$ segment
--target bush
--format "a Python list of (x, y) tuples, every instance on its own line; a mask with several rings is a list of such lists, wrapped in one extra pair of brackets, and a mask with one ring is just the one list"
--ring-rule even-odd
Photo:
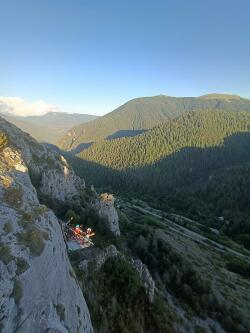
[(226, 268), (230, 271), (240, 275), (244, 278), (250, 278), (250, 265), (246, 262), (239, 259), (231, 259), (228, 263), (227, 261)]
[(116, 297), (119, 302), (131, 303), (141, 287), (141, 285), (138, 274), (130, 264), (125, 260), (121, 258), (117, 258), (115, 259), (111, 259), (107, 261), (104, 265), (103, 269), (104, 279), (104, 286), (110, 290), (113, 296), (117, 296)]
[(17, 275), (19, 275), (25, 272), (29, 267), (29, 265), (26, 260), (20, 257), (17, 257), (16, 259), (17, 271)]
[(236, 238), (236, 240), (240, 242), (243, 246), (249, 250), (250, 250), (250, 235), (248, 234), (241, 234), (243, 235), (238, 235)]
[(15, 279), (14, 286), (11, 296), (15, 299), (15, 303), (18, 304), (20, 301), (23, 294), (22, 287), (20, 281), (16, 280)]
[(3, 197), (3, 199), (9, 206), (17, 208), (21, 208), (20, 207), (22, 203), (22, 192), (20, 188), (6, 188)]
[(55, 306), (57, 314), (62, 322), (65, 318), (65, 308), (62, 304), (59, 304), (55, 305)]
[(2, 149), (7, 143), (8, 142), (6, 134), (2, 132), (0, 132), (0, 149)]
[(0, 260), (1, 260), (6, 264), (7, 264), (13, 259), (13, 255), (12, 257), (10, 249), (7, 245), (1, 244), (0, 245)]
[(13, 231), (13, 227), (11, 223), (9, 222), (10, 223), (5, 223), (4, 227), (3, 228), (3, 229), (7, 234)]
[(32, 227), (31, 229), (27, 231), (22, 233), (18, 236), (21, 243), (29, 248), (30, 251), (32, 255), (39, 256), (43, 251), (45, 246), (44, 241), (44, 240), (48, 239), (48, 233), (40, 230), (35, 227)]
[(72, 219), (71, 223), (75, 224), (79, 224), (80, 219), (79, 215), (76, 214), (74, 210), (70, 209), (66, 212), (65, 217), (65, 218), (67, 221), (71, 219), (72, 217)]

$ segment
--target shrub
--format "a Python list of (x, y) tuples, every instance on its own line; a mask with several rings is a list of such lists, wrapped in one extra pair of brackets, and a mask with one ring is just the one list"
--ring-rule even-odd
[(72, 218), (72, 219), (71, 223), (76, 224), (78, 224), (80, 220), (80, 219), (79, 215), (76, 214), (74, 210), (70, 209), (66, 212), (65, 217), (65, 218), (67, 221)]
[(141, 286), (138, 274), (131, 265), (125, 260), (121, 258), (114, 258), (116, 259), (111, 259), (106, 262), (103, 267), (104, 279), (104, 283), (105, 287), (112, 291), (112, 295), (116, 297), (118, 301), (126, 303), (130, 303), (134, 298), (137, 294)]
[(29, 267), (29, 265), (26, 260), (20, 257), (17, 257), (16, 259), (17, 271), (17, 275), (19, 275), (25, 272)]
[(7, 245), (1, 244), (0, 245), (0, 260), (1, 260), (6, 264), (7, 264), (13, 259), (13, 255), (12, 257), (10, 249)]
[(57, 312), (57, 316), (58, 315), (61, 321), (63, 321), (65, 318), (65, 308), (62, 304), (59, 304), (55, 305), (55, 307)]
[(3, 199), (8, 205), (16, 208), (20, 208), (20, 207), (22, 203), (22, 192), (20, 188), (6, 188), (3, 197)]
[(230, 271), (236, 273), (240, 275), (245, 278), (250, 278), (250, 265), (246, 262), (239, 259), (231, 259), (228, 263), (227, 261), (226, 268)]
[(32, 227), (31, 229), (27, 231), (22, 233), (18, 236), (21, 243), (29, 248), (30, 251), (32, 255), (39, 256), (43, 252), (45, 244), (44, 245), (44, 240), (49, 238), (47, 232), (43, 231), (40, 230), (35, 227)]
[(237, 242), (238, 240), (241, 244), (245, 245), (243, 246), (249, 250), (250, 250), (250, 234), (243, 234), (236, 237)]
[(2, 149), (7, 143), (8, 142), (6, 134), (2, 132), (0, 132), (0, 149)]
[(23, 294), (22, 287), (20, 281), (16, 280), (15, 279), (14, 286), (11, 296), (15, 299), (16, 304), (18, 304), (20, 301)]
[(31, 221), (32, 221), (32, 214), (29, 212), (24, 212), (22, 216), (24, 221), (28, 221), (26, 222)]
[(13, 231), (13, 227), (11, 223), (9, 221), (7, 224), (6, 222), (3, 228), (3, 229), (7, 234)]

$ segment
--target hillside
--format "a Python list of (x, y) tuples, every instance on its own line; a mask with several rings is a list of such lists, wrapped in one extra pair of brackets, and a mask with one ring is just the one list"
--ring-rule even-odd
[(24, 117), (11, 115), (7, 114), (1, 114), (4, 118), (18, 127), (31, 135), (40, 142), (54, 143), (69, 130), (74, 126), (83, 123), (90, 121), (97, 118), (96, 116), (83, 114), (71, 114), (60, 112), (50, 112), (46, 114), (39, 116), (28, 116)]
[[(248, 199), (249, 194), (248, 182), (250, 155), (249, 145), (250, 141), (250, 113), (219, 110), (201, 110), (186, 114), (176, 119), (168, 121), (144, 133), (132, 138), (122, 138), (110, 141), (106, 140), (96, 143), (76, 156), (68, 157), (79, 174), (84, 175), (97, 186), (110, 186), (117, 191), (132, 191), (143, 197), (150, 197), (150, 201), (167, 209), (173, 208), (196, 217), (204, 223), (210, 223), (208, 216), (215, 218), (226, 214), (231, 220), (230, 232), (245, 233), (250, 231), (249, 208)], [(245, 220), (244, 225), (238, 221)], [(235, 223), (235, 227), (231, 226)]]
[(248, 132), (250, 123), (250, 113), (245, 112), (231, 112), (219, 110), (200, 110), (182, 116), (174, 120), (166, 122), (144, 133), (132, 138), (121, 138), (114, 140), (105, 140), (95, 143), (77, 155), (83, 159), (94, 162), (107, 167), (118, 170), (126, 170), (130, 168), (140, 168), (157, 163), (164, 158), (173, 154), (185, 148), (204, 148), (222, 146), (225, 138), (235, 133), (242, 132)]
[(116, 137), (116, 133), (122, 131), (130, 131), (130, 133), (124, 136), (132, 135), (131, 131), (146, 130), (158, 125), (166, 120), (173, 119), (187, 112), (199, 109), (224, 109), (238, 111), (250, 111), (250, 100), (231, 95), (212, 94), (200, 97), (171, 97), (162, 95), (151, 97), (147, 97), (134, 99), (126, 103), (115, 110), (97, 119), (86, 124), (80, 125), (73, 128), (58, 141), (59, 146), (65, 150), (75, 149), (82, 144), (101, 140), (111, 136)]

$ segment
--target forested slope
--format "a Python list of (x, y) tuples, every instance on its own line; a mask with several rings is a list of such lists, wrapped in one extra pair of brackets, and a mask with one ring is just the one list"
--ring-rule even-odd
[(104, 116), (90, 122), (86, 124), (82, 124), (73, 128), (59, 140), (59, 145), (62, 149), (69, 150), (76, 148), (83, 143), (94, 142), (116, 134), (116, 132), (130, 130), (142, 130), (149, 129), (158, 125), (167, 120), (176, 118), (187, 112), (199, 109), (224, 109), (238, 111), (250, 111), (250, 100), (242, 98), (238, 96), (230, 95), (211, 94), (200, 97), (186, 97), (180, 98), (161, 95), (152, 97), (137, 98), (130, 101)]
[(178, 152), (182, 149), (217, 147), (225, 143), (224, 139), (236, 133), (249, 131), (250, 119), (250, 113), (238, 112), (240, 113), (218, 110), (214, 111), (210, 110), (202, 110), (190, 113), (172, 121), (168, 121), (158, 126), (147, 132), (132, 138), (122, 138), (110, 141), (104, 140), (93, 145), (79, 154), (78, 156), (86, 160), (93, 161), (107, 167), (119, 170), (124, 170), (130, 168), (140, 168), (157, 163), (164, 158)]
[[(70, 159), (76, 170), (97, 186), (112, 186), (113, 190), (126, 192), (130, 191), (153, 200), (155, 204), (167, 209), (173, 208), (191, 216), (201, 219), (223, 215), (231, 218), (232, 224), (227, 228), (230, 233), (236, 230), (240, 233), (250, 231), (250, 224), (249, 217), (250, 207), (248, 202), (250, 187), (248, 183), (250, 172), (250, 113), (219, 110), (201, 110), (186, 114), (176, 119), (167, 122), (133, 138), (122, 138), (110, 141), (106, 140), (94, 144), (75, 157), (71, 156)], [(232, 225), (236, 223), (236, 228)]]

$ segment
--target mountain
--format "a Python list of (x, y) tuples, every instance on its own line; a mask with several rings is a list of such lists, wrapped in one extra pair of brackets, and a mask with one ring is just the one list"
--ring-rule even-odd
[(115, 110), (101, 117), (86, 124), (82, 124), (73, 128), (58, 141), (58, 145), (65, 150), (77, 149), (80, 145), (97, 141), (107, 138), (126, 136), (133, 136), (133, 132), (137, 135), (137, 131), (146, 130), (154, 127), (167, 120), (176, 118), (187, 112), (199, 109), (224, 109), (238, 111), (250, 111), (250, 100), (242, 98), (238, 96), (230, 95), (211, 94), (199, 97), (171, 97), (162, 95), (151, 97), (147, 97), (134, 99), (126, 103)]
[[(236, 224), (237, 233), (248, 233), (250, 229), (250, 221), (249, 217), (250, 207), (248, 203), (249, 190), (247, 186), (248, 182), (250, 155), (250, 112), (219, 110), (197, 110), (183, 115), (178, 118), (167, 121), (162, 124), (135, 137), (101, 141), (95, 143), (75, 156), (67, 155), (78, 173), (84, 175), (98, 187), (112, 186), (113, 190), (124, 192), (132, 191), (143, 196), (149, 196), (159, 204), (165, 202), (166, 210), (170, 207), (192, 212), (191, 203), (193, 208), (193, 215), (202, 220), (205, 225), (208, 217), (223, 216), (226, 211), (231, 220), (232, 224)], [(237, 175), (236, 170), (245, 170)], [(244, 226), (240, 221), (245, 218)], [(220, 188), (220, 182), (224, 185)], [(241, 216), (241, 220), (237, 214)]]
[(44, 115), (36, 116), (28, 116), (24, 117), (11, 115), (7, 114), (1, 114), (4, 118), (18, 127), (31, 135), (40, 142), (54, 143), (70, 129), (70, 128), (79, 124), (87, 122), (97, 118), (97, 116), (82, 114), (71, 114), (60, 112), (49, 112)]

